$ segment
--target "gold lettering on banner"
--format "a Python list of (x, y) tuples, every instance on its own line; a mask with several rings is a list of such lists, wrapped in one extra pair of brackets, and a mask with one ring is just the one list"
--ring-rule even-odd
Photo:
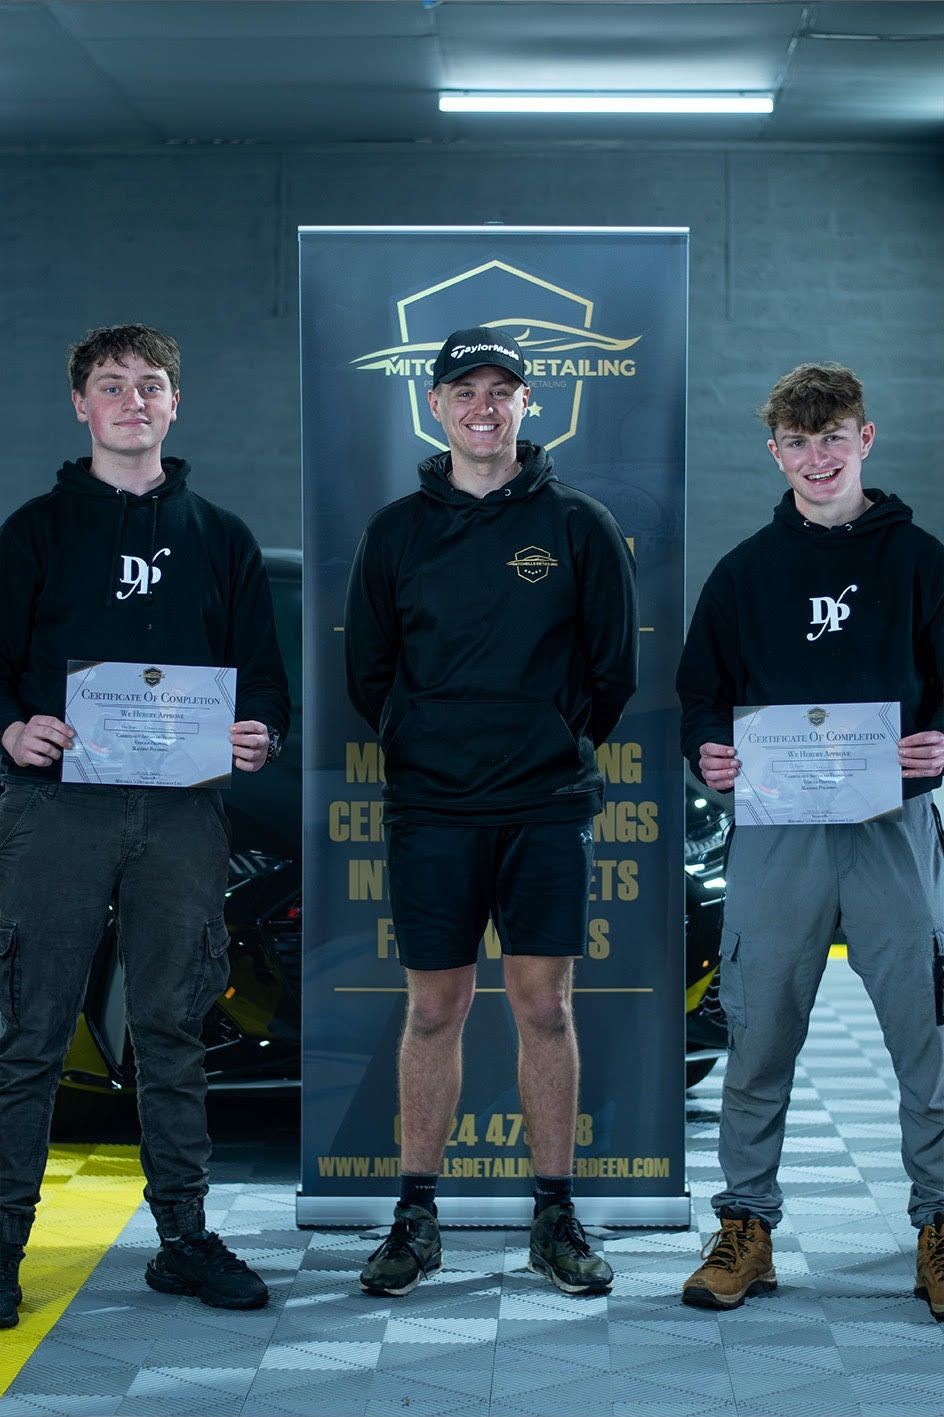
[(377, 919), (377, 955), (379, 959), (397, 958), (396, 942), (392, 918), (382, 917)]
[(337, 843), (363, 843), (380, 842), (384, 839), (383, 816), (383, 802), (378, 799), (359, 799), (350, 801), (337, 800), (330, 803), (328, 811), (328, 827), (330, 841)]
[(640, 744), (633, 742), (608, 742), (601, 745), (596, 751), (597, 764), (605, 783), (613, 784), (640, 785), (643, 778), (642, 751)]
[[(574, 1174), (579, 1178), (623, 1180), (650, 1179), (667, 1179), (670, 1175), (670, 1161), (669, 1157), (577, 1156), (574, 1162)], [(448, 1154), (442, 1159), (441, 1176), (467, 1180), (526, 1179), (533, 1177), (533, 1166), (530, 1158), (523, 1156), (477, 1156)], [(329, 1155), (316, 1158), (320, 1177), (334, 1178), (395, 1179), (400, 1175), (400, 1160), (398, 1156), (347, 1156)]]
[(384, 782), (384, 754), (377, 742), (372, 741), (363, 743), (357, 742), (346, 742), (345, 757), (345, 779), (347, 783), (368, 784)]
[[(477, 1118), (473, 1113), (452, 1116), (446, 1147), (477, 1146), (482, 1141), (493, 1146), (512, 1148), (521, 1144), (530, 1145), (522, 1113), (498, 1113)], [(594, 1138), (594, 1124), (592, 1114), (580, 1113), (576, 1117), (575, 1144), (581, 1147), (591, 1146)], [(400, 1147), (402, 1139), (401, 1115), (397, 1113), (393, 1119), (392, 1133), (394, 1144)]]
[(606, 803), (594, 821), (594, 841), (608, 843), (638, 843), (647, 844), (655, 841), (659, 838), (658, 815), (658, 805), (651, 801), (637, 803), (625, 800)]
[(389, 898), (386, 861), (382, 858), (365, 859), (361, 858), (350, 858), (348, 862), (348, 899), (359, 901), (380, 901)]
[(607, 958), (610, 953), (610, 942), (609, 937), (610, 923), (607, 918), (590, 918), (588, 934), (588, 951), (590, 959), (600, 959)]
[(639, 894), (638, 867), (636, 860), (625, 859), (597, 859), (594, 864), (591, 882), (590, 901), (609, 902), (615, 900), (630, 902), (636, 900)]

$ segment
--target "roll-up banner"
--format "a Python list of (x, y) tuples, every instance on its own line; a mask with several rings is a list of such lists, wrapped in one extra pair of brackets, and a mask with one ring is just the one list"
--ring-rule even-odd
[[(486, 324), (513, 336), (526, 352), (531, 398), (521, 436), (550, 449), (556, 477), (602, 501), (614, 514), (638, 559), (641, 625), (640, 687), (598, 760), (606, 785), (606, 807), (596, 820), (588, 954), (575, 971), (575, 1012), (583, 1062), (574, 1166), (580, 1215), (595, 1224), (687, 1225), (690, 1214), (684, 1169), (683, 781), (673, 683), (683, 631), (684, 494), (687, 319), (687, 233), (684, 229), (484, 227), (478, 228), (305, 227), (300, 230), (300, 323), (303, 440), (306, 673), (302, 1180), (297, 1205), (298, 1224), (386, 1224), (399, 1192), (399, 1140), (396, 1058), (406, 995), (389, 906), (382, 806), (383, 756), (345, 694), (343, 608), (350, 566), (366, 521), (378, 508), (417, 489), (417, 464), (445, 443), (425, 399), (437, 350), (452, 330)], [(463, 1092), (445, 1153), (436, 1204), (445, 1223), (519, 1225), (531, 1220), (532, 1169), (516, 1082), (516, 1031), (504, 990), (500, 942), (490, 925), (480, 948), (477, 995), (465, 1032)], [(508, 564), (523, 559), (540, 548), (511, 546)]]

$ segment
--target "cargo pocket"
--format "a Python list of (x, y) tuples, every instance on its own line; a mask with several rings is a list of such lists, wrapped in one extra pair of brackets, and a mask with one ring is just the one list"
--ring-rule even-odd
[(940, 812), (936, 804), (932, 801), (930, 805), (931, 809), (932, 817), (936, 832), (938, 843), (943, 854), (944, 852), (944, 824), (942, 820)]
[(944, 932), (935, 932), (933, 939), (934, 954), (933, 959), (933, 971), (936, 1023), (940, 1026), (944, 1026)]
[(735, 1024), (743, 1028), (747, 1025), (745, 995), (740, 956), (741, 937), (739, 933), (723, 927), (720, 945), (719, 1001), (729, 1022), (729, 1044), (730, 1042), (730, 1026)]
[(16, 1025), (18, 1014), (18, 981), (16, 967), (16, 925), (0, 920), (0, 1020), (3, 1026), (1, 1032)]
[(212, 1006), (214, 1002), (227, 986), (229, 977), (229, 958), (228, 954), (229, 938), (223, 915), (221, 914), (206, 922), (204, 929), (203, 970), (202, 981), (195, 1000), (192, 1016), (202, 1019)]

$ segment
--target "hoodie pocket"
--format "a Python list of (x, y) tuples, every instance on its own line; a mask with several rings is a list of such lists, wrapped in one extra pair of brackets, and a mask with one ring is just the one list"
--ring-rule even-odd
[(431, 797), (473, 796), (512, 800), (539, 791), (558, 790), (578, 777), (582, 767), (579, 746), (553, 703), (537, 701), (459, 700), (428, 699), (414, 702), (397, 727), (385, 750), (386, 774), (391, 784), (408, 796), (415, 792)]

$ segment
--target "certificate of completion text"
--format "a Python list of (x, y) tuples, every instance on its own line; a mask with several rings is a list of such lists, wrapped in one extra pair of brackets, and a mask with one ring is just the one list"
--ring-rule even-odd
[(901, 814), (902, 780), (898, 756), (900, 732), (900, 703), (886, 702), (735, 707), (734, 712), (734, 748), (742, 766), (734, 784), (736, 826), (860, 823)]
[(236, 668), (77, 661), (68, 661), (65, 719), (75, 731), (74, 748), (63, 754), (62, 782), (157, 787), (228, 787), (231, 773), (232, 751), (228, 730), (235, 718)]

